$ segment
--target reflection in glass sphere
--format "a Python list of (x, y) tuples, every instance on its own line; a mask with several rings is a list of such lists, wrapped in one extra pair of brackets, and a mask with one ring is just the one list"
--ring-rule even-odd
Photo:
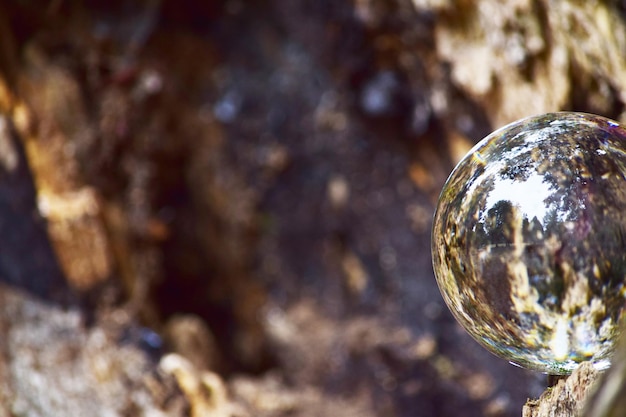
[(625, 306), (626, 254), (626, 129), (606, 118), (582, 113), (553, 113), (521, 120), (496, 131), (477, 144), (452, 172), (442, 191), (434, 220), (432, 246), (434, 270), (444, 299), (455, 317), (472, 336), (489, 350), (514, 364), (552, 374), (568, 374), (582, 361), (591, 360), (597, 369), (607, 369)]

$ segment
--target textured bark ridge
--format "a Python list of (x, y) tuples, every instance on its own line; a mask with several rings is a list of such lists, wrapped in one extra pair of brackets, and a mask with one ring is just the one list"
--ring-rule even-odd
[(522, 417), (562, 417), (585, 416), (589, 415), (582, 412), (585, 402), (594, 388), (594, 384), (598, 378), (598, 373), (589, 362), (585, 362), (580, 366), (567, 378), (560, 379), (553, 387), (548, 388), (540, 398), (536, 400), (530, 400), (523, 406)]
[[(486, 0), (481, 2), (436, 0), (94, 1), (89, 2), (10, 0), (0, 2), (0, 416), (273, 416), (517, 417), (526, 398), (539, 396), (544, 388), (541, 376), (513, 367), (485, 351), (460, 329), (444, 305), (431, 271), (430, 239), (432, 211), (441, 187), (452, 167), (474, 143), (505, 122), (544, 111), (580, 110), (624, 121), (626, 94), (624, 7), (613, 1)], [(572, 405), (582, 394), (588, 375), (577, 374), (557, 396)]]
[(626, 338), (622, 337), (613, 359), (611, 368), (604, 372), (598, 372), (587, 362), (583, 363), (569, 377), (558, 380), (557, 384), (547, 389), (538, 399), (528, 400), (523, 409), (522, 417), (553, 417), (564, 416), (599, 417), (615, 417), (623, 415), (626, 405), (625, 395), (626, 391)]
[[(586, 417), (616, 417), (624, 414), (624, 410), (626, 410), (626, 337), (622, 337), (619, 347), (615, 354), (612, 366), (607, 372), (601, 375), (590, 395), (587, 401), (582, 415)], [(626, 334), (622, 331), (622, 335)]]

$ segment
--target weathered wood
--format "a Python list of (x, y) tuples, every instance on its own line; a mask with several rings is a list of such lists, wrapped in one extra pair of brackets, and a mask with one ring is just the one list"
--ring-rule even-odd
[(539, 399), (535, 400), (530, 400), (523, 406), (522, 417), (566, 417), (583, 416), (582, 411), (585, 402), (599, 374), (590, 363), (586, 362), (578, 367), (568, 378), (559, 380), (555, 386), (549, 387)]
[(611, 368), (604, 373), (597, 381), (596, 386), (589, 398), (585, 407), (584, 411), (581, 415), (585, 417), (616, 417), (623, 416), (626, 412), (626, 332), (622, 332), (621, 340), (612, 362)]
[[(584, 110), (623, 120), (626, 99), (624, 13), (615, 1), (484, 0), (226, 1), (49, 2), (9, 1), (0, 3), (0, 336), (0, 415), (100, 415), (349, 416), (515, 416), (537, 378), (488, 355), (463, 334), (444, 310), (430, 270), (429, 238), (433, 200), (455, 161), (480, 138), (504, 122), (541, 111)], [(530, 417), (577, 409), (593, 374), (579, 372), (523, 411)], [(172, 355), (162, 355), (159, 336), (146, 328), (163, 333)]]

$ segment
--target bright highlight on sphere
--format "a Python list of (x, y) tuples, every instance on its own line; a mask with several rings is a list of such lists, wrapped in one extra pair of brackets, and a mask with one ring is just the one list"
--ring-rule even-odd
[(608, 367), (625, 309), (626, 284), (626, 129), (609, 119), (589, 114), (562, 112), (526, 118), (497, 130), (478, 143), (455, 168), (442, 190), (434, 220), (432, 239), (433, 267), (443, 298), (455, 317), (471, 336), (490, 351), (516, 365), (552, 374), (570, 374), (581, 361), (591, 361), (598, 370)]

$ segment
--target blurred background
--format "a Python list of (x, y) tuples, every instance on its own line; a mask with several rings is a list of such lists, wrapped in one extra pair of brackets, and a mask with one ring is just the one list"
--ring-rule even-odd
[(626, 5), (621, 1), (475, 0), (146, 0), (142, 1), (4, 0), (0, 5), (0, 368), (0, 415), (203, 416), (518, 416), (527, 397), (537, 397), (545, 387), (545, 376), (518, 369), (484, 351), (458, 326), (443, 303), (432, 272), (430, 252), (431, 217), (442, 185), (455, 163), (481, 138), (504, 124), (532, 114), (562, 110), (586, 111), (625, 121), (626, 90)]

